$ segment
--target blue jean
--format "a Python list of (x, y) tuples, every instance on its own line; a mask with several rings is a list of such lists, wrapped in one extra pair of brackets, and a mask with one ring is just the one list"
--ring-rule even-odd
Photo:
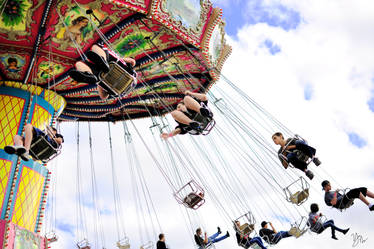
[(213, 234), (212, 236), (208, 237), (208, 244), (209, 242), (211, 243), (215, 243), (225, 239), (229, 236), (225, 235), (218, 238), (216, 237), (218, 237), (220, 233), (216, 232), (218, 233)]
[(283, 238), (291, 237), (293, 235), (289, 234), (289, 232), (287, 231), (281, 231), (277, 233), (273, 236), (272, 242), (271, 240), (272, 244), (276, 244)]
[[(300, 151), (306, 155), (310, 157), (313, 157), (315, 154), (316, 153), (316, 149), (306, 144), (305, 142), (301, 140), (297, 140), (295, 143), (296, 149)], [(287, 154), (287, 161), (292, 164), (295, 168), (302, 170), (304, 172), (306, 168), (307, 170), (307, 165), (304, 161), (300, 161), (297, 157), (296, 152), (292, 152)]]
[(248, 244), (248, 247), (252, 245), (253, 244), (257, 243), (262, 249), (267, 249), (263, 244), (262, 239), (259, 237), (255, 237), (251, 239)]
[(335, 236), (335, 230), (343, 233), (344, 231), (344, 230), (339, 228), (334, 225), (334, 221), (333, 220), (329, 220), (324, 223), (323, 223), (322, 227), (318, 232), (318, 233), (322, 233), (325, 229), (329, 227), (331, 228), (331, 232), (332, 236)]

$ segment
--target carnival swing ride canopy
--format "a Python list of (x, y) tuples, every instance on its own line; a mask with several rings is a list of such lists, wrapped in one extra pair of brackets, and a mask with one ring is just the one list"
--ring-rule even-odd
[[(225, 42), (224, 23), (222, 19), (222, 9), (213, 8), (211, 1), (189, 0), (113, 0), (109, 1), (75, 0), (48, 1), (26, 0), (2, 1), (3, 17), (0, 21), (0, 79), (5, 85), (30, 84), (54, 91), (66, 100), (66, 107), (57, 119), (61, 121), (77, 120), (84, 121), (107, 121), (106, 114), (124, 111), (118, 119), (138, 118), (168, 113), (169, 108), (174, 106), (182, 99), (184, 91), (191, 90), (206, 92), (217, 79), (223, 64), (232, 49)], [(137, 64), (135, 69), (138, 73), (138, 81), (135, 89), (120, 98), (101, 100), (95, 86), (73, 80), (68, 74), (76, 62), (82, 59), (82, 55), (95, 44), (104, 44), (120, 56), (134, 58)]]

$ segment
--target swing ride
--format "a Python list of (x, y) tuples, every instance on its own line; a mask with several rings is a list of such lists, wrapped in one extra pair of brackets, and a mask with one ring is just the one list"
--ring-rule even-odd
[[(0, 244), (7, 249), (12, 249), (14, 244), (25, 238), (32, 238), (39, 248), (47, 248), (49, 244), (57, 241), (55, 214), (49, 209), (54, 208), (55, 200), (46, 208), (47, 198), (52, 173), (45, 164), (57, 161), (62, 147), (54, 148), (43, 135), (38, 137), (31, 144), (30, 153), (34, 160), (27, 162), (16, 156), (5, 154), (3, 147), (13, 143), (13, 136), (22, 134), (25, 125), (29, 123), (40, 129), (69, 121), (76, 124), (77, 157), (76, 164), (77, 219), (76, 248), (83, 249), (106, 248), (98, 198), (98, 189), (94, 162), (91, 121), (108, 122), (108, 131), (110, 154), (111, 179), (117, 236), (116, 248), (130, 249), (130, 240), (124, 227), (120, 184), (114, 158), (111, 125), (108, 121), (122, 121), (127, 164), (130, 174), (140, 231), (139, 248), (154, 249), (154, 235), (162, 230), (139, 156), (134, 144), (141, 144), (170, 189), (177, 203), (183, 205), (191, 226), (196, 226), (200, 209), (210, 201), (228, 222), (240, 221), (242, 226), (233, 228), (245, 237), (256, 231), (254, 216), (268, 216), (260, 206), (266, 206), (274, 213), (294, 220), (280, 223), (291, 224), (292, 235), (297, 238), (304, 234), (308, 228), (299, 208), (309, 197), (309, 183), (294, 172), (286, 172), (276, 159), (277, 154), (268, 140), (276, 129), (293, 138), (293, 133), (267, 112), (220, 72), (232, 49), (226, 42), (221, 9), (215, 8), (209, 0), (107, 0), (103, 1), (83, 0), (40, 1), (32, 0), (5, 0), (0, 3), (1, 14), (0, 27), (0, 113), (3, 130), (0, 134), (0, 165), (1, 171), (0, 214)], [(160, 134), (172, 128), (167, 116), (183, 98), (186, 91), (207, 94), (214, 119), (198, 113), (192, 118), (202, 124), (196, 135), (208, 135), (203, 139), (190, 136), (188, 146), (182, 140), (160, 141)], [(98, 45), (122, 58), (133, 58), (135, 62), (136, 80), (118, 61), (109, 61), (107, 73), (101, 69), (95, 84), (73, 80), (69, 75), (78, 61), (88, 62), (86, 55), (94, 45)], [(94, 236), (89, 235), (84, 206), (82, 166), (80, 160), (81, 130), (82, 121), (88, 125), (89, 167), (85, 169), (91, 176), (90, 188), (94, 212)], [(133, 121), (140, 118), (149, 118), (152, 122), (150, 129), (154, 141), (146, 140)], [(52, 224), (43, 238), (41, 232), (45, 209)], [(107, 89), (112, 97), (101, 99), (97, 86)], [(251, 190), (260, 196), (258, 201), (249, 203), (246, 197), (251, 195)], [(225, 82), (225, 87), (214, 84), (220, 79)], [(214, 243), (208, 243), (205, 248), (215, 248)], [(253, 190), (247, 189), (248, 182), (253, 184)]]

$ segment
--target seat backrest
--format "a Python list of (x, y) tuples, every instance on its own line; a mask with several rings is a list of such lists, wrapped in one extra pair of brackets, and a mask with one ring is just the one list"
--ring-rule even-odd
[(125, 92), (127, 92), (131, 87), (134, 80), (133, 76), (131, 75), (123, 68), (116, 62), (111, 62), (110, 61), (109, 66), (110, 69), (108, 73), (103, 73), (100, 75), (100, 79), (102, 83), (106, 85), (114, 94), (120, 95)]
[(30, 147), (30, 152), (31, 156), (37, 160), (40, 160), (44, 162), (44, 163), (47, 162), (59, 154), (61, 146), (60, 147), (56, 148), (50, 143), (47, 140), (44, 136), (38, 136), (35, 140), (34, 138)]

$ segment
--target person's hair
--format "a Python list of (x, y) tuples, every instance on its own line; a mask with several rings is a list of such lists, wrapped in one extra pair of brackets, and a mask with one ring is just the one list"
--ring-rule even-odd
[(9, 57), (7, 61), (9, 65), (11, 63), (13, 62), (17, 62), (16, 63), (18, 62), (16, 58), (10, 57), (10, 59)]
[(266, 221), (262, 221), (261, 223), (261, 227), (264, 228), (266, 226), (267, 222)]
[(80, 16), (78, 17), (72, 21), (72, 25), (75, 25), (84, 20), (88, 20), (89, 19), (83, 16)]
[(319, 209), (318, 204), (314, 203), (312, 203), (310, 207), (312, 213), (315, 213), (319, 211)]
[(55, 127), (51, 127), (53, 131), (57, 132), (57, 129)]
[(55, 136), (57, 137), (55, 138), (61, 138), (62, 139), (62, 143), (64, 143), (64, 139), (62, 135), (57, 133)]
[(159, 234), (159, 238), (160, 240), (164, 238), (164, 234), (160, 233), (162, 234)]
[(323, 188), (324, 189), (330, 182), (328, 180), (324, 180), (321, 184)]
[(273, 138), (275, 136), (279, 137), (283, 137), (283, 134), (281, 132), (277, 132), (273, 134), (272, 137)]
[(196, 230), (196, 234), (198, 234), (201, 230), (201, 228), (197, 228)]

